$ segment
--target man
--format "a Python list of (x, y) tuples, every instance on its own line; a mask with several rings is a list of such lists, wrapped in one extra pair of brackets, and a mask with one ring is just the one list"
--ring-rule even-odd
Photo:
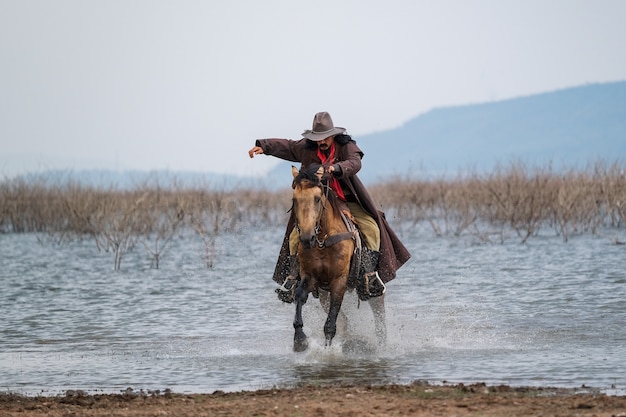
[[(361, 167), (361, 160), (364, 154), (343, 127), (335, 127), (329, 112), (319, 112), (314, 116), (312, 128), (302, 133), (303, 139), (295, 140), (274, 138), (257, 140), (254, 147), (248, 151), (250, 158), (260, 154), (269, 155), (293, 162), (300, 162), (303, 168), (315, 164), (321, 164), (328, 175), (328, 184), (342, 201), (346, 203), (358, 227), (364, 246), (362, 252), (364, 274), (370, 277), (374, 275), (381, 285), (364, 292), (357, 284), (357, 292), (362, 300), (381, 295), (385, 284), (395, 277), (396, 271), (410, 258), (410, 254), (387, 223), (383, 213), (378, 210), (376, 205), (357, 175)], [(299, 278), (296, 252), (298, 245), (298, 238), (293, 213), (289, 220), (273, 278), (287, 294), (282, 294), (278, 291), (280, 299), (286, 302), (292, 302), (291, 292)]]

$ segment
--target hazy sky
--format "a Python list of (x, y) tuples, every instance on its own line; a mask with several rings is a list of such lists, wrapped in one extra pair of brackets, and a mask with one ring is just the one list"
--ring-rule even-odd
[(393, 128), (432, 108), (504, 99), (584, 84), (626, 79), (626, 0), (431, 0), (314, 0), (208, 0), (204, 1), (124, 0), (0, 0), (0, 175), (46, 168), (100, 168), (192, 170), (252, 174), (266, 170), (277, 162), (269, 157), (248, 158), (247, 151), (258, 137), (300, 138), (303, 130), (310, 128), (314, 112), (325, 110), (353, 136)]

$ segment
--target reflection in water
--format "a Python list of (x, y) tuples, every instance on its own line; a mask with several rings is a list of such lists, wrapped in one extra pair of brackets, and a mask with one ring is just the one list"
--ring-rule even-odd
[(393, 382), (397, 382), (397, 374), (393, 373), (394, 368), (394, 364), (389, 360), (382, 358), (368, 358), (352, 359), (348, 357), (338, 358), (324, 362), (297, 364), (293, 367), (293, 375), (296, 385), (325, 384), (338, 384), (342, 385), (361, 384), (367, 384), (376, 385)]

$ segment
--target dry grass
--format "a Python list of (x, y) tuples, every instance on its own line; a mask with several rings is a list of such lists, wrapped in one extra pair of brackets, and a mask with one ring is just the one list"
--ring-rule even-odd
[[(128, 190), (111, 187), (106, 189), (90, 187), (71, 180), (55, 183), (42, 177), (28, 182), (22, 178), (6, 179), (0, 182), (0, 232), (9, 233), (35, 232), (49, 237), (59, 243), (87, 236), (94, 238), (98, 249), (114, 253), (115, 267), (119, 268), (124, 254), (140, 244), (151, 257), (153, 267), (157, 268), (173, 237), (191, 232), (199, 236), (204, 245), (207, 267), (211, 267), (215, 256), (215, 240), (220, 234), (234, 232), (242, 227), (264, 225), (284, 225), (292, 196), (286, 179), (286, 188), (274, 191), (238, 188), (230, 191), (214, 190), (207, 186), (183, 187), (174, 182), (170, 185), (142, 184)], [(551, 167), (529, 167), (517, 161), (486, 175), (471, 174), (457, 177), (430, 180), (396, 179), (369, 188), (372, 194), (395, 224), (409, 227), (422, 223), (428, 224), (436, 236), (469, 234), (485, 241), (503, 240), (513, 233), (521, 242), (525, 242), (542, 230), (552, 231), (566, 241), (574, 234), (595, 233), (601, 228), (623, 228), (626, 223), (626, 169), (623, 164), (598, 162), (584, 169), (555, 172)]]
[(377, 201), (385, 203), (385, 210), (391, 212), (394, 217), (415, 224), (428, 221), (435, 235), (460, 235), (467, 232), (484, 240), (491, 240), (494, 236), (501, 240), (512, 230), (523, 243), (542, 230), (552, 230), (566, 242), (572, 234), (596, 233), (600, 227), (622, 228), (626, 223), (626, 166), (617, 163), (609, 164), (599, 162), (585, 169), (556, 172), (549, 167), (529, 167), (519, 162), (514, 162), (506, 167), (499, 167), (488, 175), (471, 174), (451, 179), (439, 179), (426, 181), (400, 179), (376, 186), (371, 190)]
[(272, 193), (248, 189), (232, 191), (212, 190), (202, 186), (188, 187), (150, 185), (144, 184), (129, 190), (113, 188), (103, 189), (82, 185), (75, 181), (65, 181), (61, 184), (55, 184), (44, 178), (28, 181), (21, 178), (3, 180), (0, 184), (0, 233), (36, 233), (57, 243), (62, 243), (87, 236), (93, 237), (98, 250), (114, 253), (114, 268), (119, 269), (124, 255), (140, 244), (150, 256), (153, 267), (158, 268), (160, 260), (174, 237), (189, 232), (197, 234), (205, 245), (206, 263), (209, 268), (215, 256), (215, 239), (221, 234), (235, 231), (246, 225), (284, 223), (290, 197), (287, 191)]

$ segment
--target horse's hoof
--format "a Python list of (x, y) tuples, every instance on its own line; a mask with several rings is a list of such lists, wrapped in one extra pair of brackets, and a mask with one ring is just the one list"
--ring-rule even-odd
[(306, 339), (302, 340), (294, 340), (294, 344), (293, 348), (294, 352), (301, 352), (305, 351), (308, 347), (308, 343)]

